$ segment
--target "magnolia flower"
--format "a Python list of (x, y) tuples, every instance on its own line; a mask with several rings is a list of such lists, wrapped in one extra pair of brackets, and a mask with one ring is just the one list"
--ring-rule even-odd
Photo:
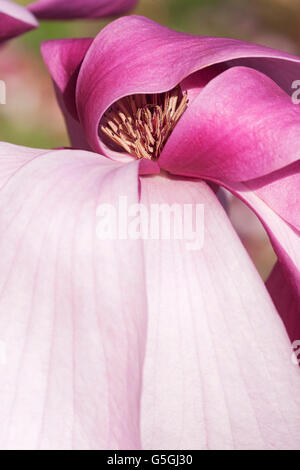
[[(159, 449), (297, 449), (300, 443), (300, 372), (291, 360), (290, 338), (299, 337), (299, 189), (300, 113), (289, 97), (290, 84), (299, 71), (300, 59), (284, 53), (231, 39), (199, 37), (172, 31), (147, 19), (133, 16), (112, 22), (94, 39), (55, 40), (43, 44), (42, 53), (56, 87), (58, 100), (65, 115), (73, 148), (51, 151), (23, 148), (4, 143), (0, 144), (0, 290), (0, 327), (3, 357), (0, 379), (0, 444), (2, 448)], [(117, 205), (121, 196), (126, 198), (129, 207), (138, 204), (203, 204), (205, 209), (203, 249), (188, 251), (184, 239), (163, 240), (132, 238), (101, 240), (96, 231), (101, 204)], [(226, 187), (253, 209), (265, 227), (279, 259), (266, 289), (214, 192), (217, 186)]]
[(59, 19), (92, 18), (100, 18), (120, 15), (127, 12), (136, 5), (137, 0), (43, 0), (39, 0), (34, 2), (26, 7), (23, 7), (9, 0), (0, 0), (0, 22), (1, 26), (0, 35), (0, 42), (18, 36), (38, 27), (38, 23), (36, 18), (44, 20)]

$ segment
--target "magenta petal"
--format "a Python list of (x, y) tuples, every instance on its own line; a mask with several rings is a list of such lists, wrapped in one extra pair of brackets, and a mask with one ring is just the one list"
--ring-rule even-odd
[(292, 68), (296, 76), (300, 69), (300, 62), (299, 58), (267, 48), (230, 39), (216, 38), (210, 38), (190, 35), (173, 31), (143, 17), (133, 16), (116, 20), (101, 31), (94, 41), (88, 52), (82, 65), (78, 80), (77, 91), (77, 106), (80, 120), (91, 148), (95, 151), (104, 153), (105, 149), (98, 138), (98, 127), (100, 119), (106, 109), (115, 101), (124, 96), (137, 93), (150, 93), (166, 91), (181, 82), (188, 76), (196, 71), (213, 64), (225, 62), (243, 57), (255, 57), (261, 68), (271, 62), (277, 62), (277, 67), (270, 68), (270, 75), (273, 80), (280, 82), (281, 77), (285, 77), (286, 68)]
[(291, 98), (267, 76), (250, 68), (242, 67), (233, 67), (210, 81), (189, 107), (177, 125), (158, 161), (161, 167), (174, 173), (195, 176), (220, 178), (235, 181), (242, 181), (258, 177), (274, 171), (299, 159), (300, 151), (300, 115), (298, 107), (292, 103)]
[(195, 251), (188, 251), (186, 240), (145, 240), (145, 269), (148, 297), (148, 335), (143, 385), (142, 420), (143, 446), (150, 449), (269, 449), (300, 448), (300, 399), (297, 391), (300, 384), (299, 370), (291, 361), (291, 346), (283, 325), (258, 274), (233, 229), (225, 213), (213, 193), (204, 182), (175, 180), (159, 177), (141, 178), (141, 201), (149, 208), (151, 204), (204, 204), (204, 243), (202, 249)]
[(37, 18), (44, 19), (65, 19), (88, 18), (98, 18), (121, 15), (132, 9), (136, 4), (138, 0), (60, 0), (38, 0), (28, 6), (28, 7)]
[(298, 158), (298, 161), (278, 171), (257, 179), (246, 182), (247, 187), (253, 191), (275, 211), (283, 219), (300, 232), (300, 213), (299, 209), (300, 205), (300, 161)]
[(78, 39), (66, 39), (46, 41), (42, 43), (41, 50), (45, 63), (56, 86), (62, 95), (66, 106), (75, 119), (77, 117), (77, 113), (75, 99), (75, 92), (78, 75), (81, 64), (93, 40), (92, 38), (82, 38)]
[[(127, 196), (128, 204), (139, 202), (138, 163), (120, 166), (92, 153), (72, 150), (53, 151), (39, 156), (40, 151), (0, 144), (0, 177), (3, 164), (5, 176), (0, 192), (0, 348), (0, 445), (1, 449), (120, 449), (135, 449), (140, 447), (140, 400), (147, 317), (142, 242), (126, 240), (101, 240), (96, 236), (98, 222), (97, 209), (100, 203), (116, 204), (120, 195)], [(7, 161), (10, 157), (13, 161), (9, 171)]]
[(26, 9), (9, 0), (0, 0), (0, 42), (17, 36), (36, 28), (38, 24), (34, 16)]
[(279, 262), (277, 262), (266, 284), (272, 298), (278, 311), (282, 317), (290, 337), (291, 341), (299, 340), (300, 336), (300, 274), (295, 278), (293, 283), (289, 282), (289, 274)]
[(49, 71), (54, 83), (57, 99), (64, 116), (72, 146), (75, 148), (90, 150), (85, 138), (82, 128), (78, 120), (75, 98), (75, 93), (78, 75), (82, 61), (88, 49), (92, 42), (91, 38), (83, 38), (81, 39), (69, 39), (46, 41), (42, 43), (41, 50), (45, 63)]

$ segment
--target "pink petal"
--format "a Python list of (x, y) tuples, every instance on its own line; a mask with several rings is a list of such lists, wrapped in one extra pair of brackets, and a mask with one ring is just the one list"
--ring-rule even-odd
[(262, 71), (266, 70), (272, 79), (290, 92), (294, 91), (285, 79), (291, 76), (291, 70), (296, 76), (300, 69), (300, 63), (299, 58), (267, 48), (230, 39), (200, 37), (173, 31), (143, 17), (132, 16), (117, 20), (102, 30), (93, 42), (86, 55), (79, 74), (76, 99), (79, 118), (90, 146), (95, 151), (107, 154), (107, 149), (98, 138), (98, 126), (102, 115), (111, 104), (123, 96), (139, 93), (149, 93), (162, 92), (172, 88), (190, 75), (205, 67), (220, 63), (230, 66), (234, 60), (244, 58), (246, 66), (248, 58), (256, 58), (256, 63), (251, 59), (249, 63), (253, 66), (257, 63), (257, 67)]
[(278, 263), (267, 283), (269, 291), (284, 322), (290, 337), (294, 340), (300, 332), (300, 243), (300, 217), (297, 205), (299, 194), (299, 161), (289, 167), (259, 179), (243, 183), (238, 183), (213, 179), (213, 181), (225, 187), (247, 204), (251, 208), (261, 221), (268, 234), (278, 259)]
[(26, 147), (16, 146), (10, 143), (0, 142), (0, 189), (5, 184), (8, 179), (12, 176), (21, 168), (33, 159), (41, 155), (49, 153), (49, 151), (37, 149), (31, 149)]
[(34, 16), (25, 8), (9, 0), (0, 0), (0, 42), (17, 36), (36, 28), (38, 24)]
[(284, 270), (284, 266), (277, 262), (266, 284), (272, 298), (278, 311), (283, 319), (292, 342), (299, 340), (300, 336), (300, 293), (299, 291), (300, 279), (299, 273), (294, 283), (288, 282), (289, 274)]
[(285, 92), (269, 78), (262, 73), (246, 67), (233, 67), (210, 81), (185, 112), (168, 141), (159, 159), (159, 166), (174, 173), (211, 178), (226, 179), (232, 181), (244, 181), (261, 176), (279, 169), (299, 159), (300, 151), (300, 116), (299, 109)]
[[(144, 278), (143, 254), (141, 242), (126, 240), (119, 242), (114, 240), (100, 241), (96, 235), (98, 221), (96, 210), (100, 203), (117, 204), (119, 195), (127, 196), (129, 204), (138, 202), (138, 163), (121, 166), (93, 153), (71, 150), (53, 151), (42, 156), (38, 150), (26, 150), (1, 144), (0, 173), (2, 178), (2, 161), (6, 176), (0, 191), (0, 229), (2, 235), (0, 245), (0, 370), (0, 448), (5, 449), (109, 449), (113, 448), (134, 449), (140, 447), (140, 398), (146, 327), (146, 298)], [(9, 179), (6, 149), (13, 161)], [(6, 362), (2, 359), (5, 348)], [(16, 164), (19, 158), (19, 169)]]
[[(286, 325), (290, 337), (294, 338), (300, 327), (299, 305), (300, 301), (300, 237), (300, 215), (299, 211), (300, 177), (299, 155), (300, 149), (299, 131), (300, 127), (300, 117), (299, 110), (281, 90), (266, 77), (251, 69), (236, 67), (225, 72), (211, 81), (195, 100), (177, 125), (166, 146), (159, 160), (159, 164), (162, 168), (175, 174), (206, 178), (226, 187), (251, 207), (261, 220), (267, 231), (279, 260), (280, 266), (269, 284), (270, 292)], [(259, 173), (267, 175), (242, 183), (233, 180), (250, 178)], [(244, 96), (253, 96), (244, 109), (243, 106)], [(281, 281), (281, 289), (271, 287), (277, 286)], [(295, 305), (290, 312), (291, 301)], [(290, 296), (289, 303), (283, 299)], [(281, 300), (277, 299), (280, 295), (284, 296)]]
[(41, 51), (46, 65), (57, 88), (62, 95), (66, 106), (74, 118), (77, 118), (77, 113), (75, 99), (75, 92), (78, 75), (81, 64), (93, 40), (92, 38), (82, 38), (78, 39), (66, 39), (46, 41), (41, 44)]
[(86, 140), (82, 127), (77, 119), (73, 117), (73, 116), (67, 108), (65, 102), (61, 93), (59, 89), (55, 86), (55, 91), (57, 100), (64, 117), (67, 130), (72, 148), (76, 149), (80, 149), (84, 150), (91, 151), (90, 147)]
[(64, 19), (87, 18), (100, 18), (120, 15), (125, 13), (132, 9), (136, 4), (138, 0), (74, 0), (70, 1), (60, 0), (37, 0), (28, 7), (39, 19)]
[(68, 39), (48, 41), (42, 42), (41, 50), (44, 60), (53, 80), (58, 102), (65, 118), (66, 124), (71, 142), (73, 148), (77, 148), (90, 150), (89, 146), (86, 141), (82, 128), (78, 120), (75, 98), (75, 92), (78, 75), (82, 61), (88, 49), (92, 42), (92, 39), (86, 38), (80, 39)]
[(249, 181), (247, 183), (248, 188), (253, 191), (271, 207), (279, 215), (292, 226), (300, 232), (300, 214), (299, 210), (300, 204), (300, 162), (298, 158), (298, 161), (278, 171), (257, 179)]
[(175, 180), (160, 177), (142, 178), (141, 201), (149, 207), (152, 203), (179, 204), (204, 204), (205, 216), (204, 225), (205, 231), (203, 248), (198, 251), (188, 251), (185, 240), (145, 241), (146, 275), (148, 299), (148, 336), (143, 386), (142, 413), (143, 447), (153, 449), (296, 449), (300, 446), (300, 401), (298, 391), (300, 376), (299, 370), (291, 361), (292, 350), (283, 325), (267, 293), (264, 285), (235, 233), (225, 213), (212, 192), (204, 182)]
[[(137, 180), (138, 164), (119, 165), (87, 152), (55, 151), (42, 155), (40, 150), (31, 150), (5, 145), (0, 146), (5, 171), (0, 196), (1, 257), (0, 340), (6, 350), (7, 364), (1, 364), (0, 385), (0, 448), (138, 448), (140, 444), (140, 395), (145, 343), (147, 338), (146, 360), (143, 372), (142, 429), (144, 448), (298, 448), (300, 438), (299, 399), (295, 391), (299, 385), (299, 370), (291, 365), (289, 343), (283, 327), (261, 281), (214, 195), (204, 183), (175, 181), (160, 177), (142, 178), (142, 203), (205, 203), (205, 241), (203, 250), (187, 252), (185, 241), (146, 241), (142, 251), (141, 242), (128, 240), (100, 242), (95, 235), (97, 226), (96, 209), (100, 203), (117, 204), (119, 195), (127, 195), (129, 204), (139, 201)], [(9, 172), (8, 159), (13, 159)]]
[[(267, 199), (264, 201), (260, 195), (250, 189), (247, 184), (231, 183), (226, 186), (241, 199), (250, 206), (260, 219), (268, 234), (279, 262), (278, 266), (274, 271), (269, 281), (268, 286), (273, 299), (284, 322), (291, 338), (296, 339), (300, 339), (296, 336), (300, 331), (300, 313), (299, 309), (300, 301), (300, 231), (288, 223), (276, 213), (276, 204), (274, 207), (270, 206), (272, 199)], [(291, 185), (290, 188), (291, 200), (296, 189)]]

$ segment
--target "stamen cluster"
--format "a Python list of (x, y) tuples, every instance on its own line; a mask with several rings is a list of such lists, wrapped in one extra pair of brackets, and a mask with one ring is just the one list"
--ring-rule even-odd
[(173, 90), (159, 94), (140, 94), (125, 97), (114, 103), (111, 107), (104, 115), (100, 125), (101, 131), (112, 141), (131, 155), (139, 159), (144, 158), (151, 160), (157, 160), (166, 142), (188, 105), (187, 93), (182, 93), (181, 89), (178, 85)]

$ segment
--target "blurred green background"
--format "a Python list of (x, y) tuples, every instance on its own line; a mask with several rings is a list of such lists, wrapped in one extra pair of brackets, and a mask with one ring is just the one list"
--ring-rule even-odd
[[(95, 36), (109, 21), (42, 22), (39, 29), (12, 41), (0, 50), (0, 79), (7, 83), (7, 106), (0, 106), (0, 139), (22, 145), (45, 148), (68, 146), (68, 141), (63, 120), (55, 99), (51, 81), (40, 55), (40, 41), (53, 38)], [(202, 35), (225, 36), (258, 43), (300, 55), (300, 0), (140, 0), (137, 7), (133, 13), (144, 15), (174, 29)], [(267, 276), (274, 262), (274, 254), (260, 225), (244, 206), (233, 198), (230, 202), (230, 215), (247, 249), (254, 260), (263, 278)], [(16, 2), (26, 6), (30, 1), (20, 0)]]

